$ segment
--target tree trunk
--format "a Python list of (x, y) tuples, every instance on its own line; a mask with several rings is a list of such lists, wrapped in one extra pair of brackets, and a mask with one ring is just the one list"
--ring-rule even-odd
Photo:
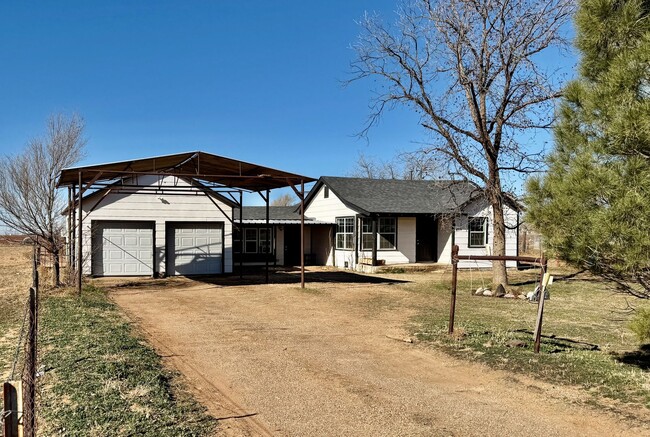
[[(505, 245), (505, 226), (503, 205), (500, 199), (495, 202), (490, 202), (493, 210), (493, 255), (500, 256), (506, 256)], [(508, 280), (505, 261), (492, 261), (493, 277), (493, 283), (495, 287), (501, 284), (506, 285), (508, 284)]]
[(61, 283), (60, 282), (60, 257), (59, 250), (60, 249), (56, 248), (52, 251), (53, 259), (53, 284), (55, 287), (59, 287)]
[(48, 242), (49, 248), (48, 246), (47, 251), (51, 253), (52, 257), (53, 269), (53, 273), (52, 284), (54, 287), (58, 287), (61, 285), (60, 278), (60, 249), (57, 245), (55, 239), (50, 239)]
[[(486, 189), (487, 200), (492, 208), (493, 216), (493, 225), (492, 229), (493, 237), (493, 255), (498, 256), (506, 256), (506, 242), (504, 212), (502, 191), (497, 166), (496, 159), (489, 164), (490, 181)], [(499, 284), (508, 285), (508, 280), (505, 261), (492, 261), (493, 281), (493, 286), (496, 288)]]

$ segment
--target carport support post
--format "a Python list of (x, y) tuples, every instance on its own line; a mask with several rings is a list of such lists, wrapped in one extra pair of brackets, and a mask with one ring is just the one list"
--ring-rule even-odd
[(77, 253), (77, 290), (79, 295), (81, 295), (82, 289), (82, 222), (83, 218), (82, 209), (82, 196), (83, 192), (81, 188), (82, 186), (82, 174), (83, 173), (79, 172), (78, 209), (78, 231), (77, 238), (78, 236)]
[(266, 283), (269, 284), (269, 257), (271, 252), (270, 249), (270, 244), (269, 215), (269, 208), (270, 192), (267, 188), (266, 193), (266, 199), (265, 197), (266, 203), (265, 213), (266, 223), (266, 242), (267, 252), (265, 256), (265, 265)]
[(244, 244), (244, 240), (243, 217), (243, 193), (240, 189), (239, 194), (239, 221), (240, 243), (239, 269), (240, 280), (243, 278), (243, 264)]
[(459, 246), (455, 244), (452, 248), (452, 253), (451, 257), (452, 265), (452, 277), (451, 296), (450, 307), (449, 324), (448, 333), (453, 335), (454, 327), (455, 310), (456, 300), (457, 283), (458, 261)]
[(304, 254), (305, 250), (304, 227), (305, 207), (304, 202), (304, 180), (301, 179), (301, 189), (300, 194), (301, 208), (301, 226), (300, 230), (301, 240), (301, 288), (305, 288), (305, 271)]
[(66, 252), (67, 258), (68, 276), (67, 280), (69, 281), (70, 277), (70, 272), (72, 265), (72, 226), (71, 213), (73, 206), (71, 202), (72, 194), (72, 190), (70, 186), (68, 186), (68, 203), (67, 226), (67, 243)]

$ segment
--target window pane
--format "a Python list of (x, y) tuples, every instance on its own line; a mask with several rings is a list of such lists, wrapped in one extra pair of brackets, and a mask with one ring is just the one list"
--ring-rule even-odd
[(470, 232), (470, 246), (476, 247), (483, 246), (485, 243), (484, 238), (484, 234), (482, 233), (476, 233), (472, 232), (471, 234)]
[(483, 232), (484, 230), (486, 218), (484, 217), (471, 217), (473, 218), (469, 218), (469, 230), (472, 231)]
[(372, 234), (363, 234), (362, 239), (362, 249), (365, 250), (372, 250), (373, 246), (373, 238)]
[(380, 234), (379, 239), (379, 248), (382, 249), (391, 249), (395, 248), (395, 234)]
[(341, 249), (352, 249), (353, 247), (354, 217), (344, 217), (342, 218), (336, 218), (337, 229), (336, 232), (336, 248)]
[(382, 233), (394, 233), (395, 231), (395, 219), (393, 218), (383, 218), (379, 220), (379, 232)]

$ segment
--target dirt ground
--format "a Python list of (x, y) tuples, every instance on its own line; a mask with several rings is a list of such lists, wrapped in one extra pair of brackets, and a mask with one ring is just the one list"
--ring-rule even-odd
[(504, 436), (542, 435), (547, 436), (596, 436), (650, 435), (650, 430), (600, 410), (595, 410), (577, 403), (580, 391), (557, 387), (451, 358), (424, 345), (406, 342), (405, 327), (422, 297), (388, 284), (340, 283), (317, 283), (303, 291), (296, 284), (244, 285), (223, 285), (187, 280), (175, 280), (114, 289), (112, 297), (138, 325), (168, 363), (184, 374), (197, 396), (220, 421), (219, 435), (232, 436), (272, 435), (277, 436)]

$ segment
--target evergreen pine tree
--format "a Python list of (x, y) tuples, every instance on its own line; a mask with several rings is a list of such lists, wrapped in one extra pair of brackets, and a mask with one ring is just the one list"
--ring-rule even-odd
[(581, 0), (576, 17), (576, 44), (581, 54), (579, 77), (566, 87), (555, 129), (555, 148), (549, 157), (547, 175), (529, 181), (527, 200), (529, 206), (528, 219), (542, 234), (550, 251), (574, 265), (586, 268), (615, 282), (621, 289), (638, 297), (650, 298), (650, 0)]

